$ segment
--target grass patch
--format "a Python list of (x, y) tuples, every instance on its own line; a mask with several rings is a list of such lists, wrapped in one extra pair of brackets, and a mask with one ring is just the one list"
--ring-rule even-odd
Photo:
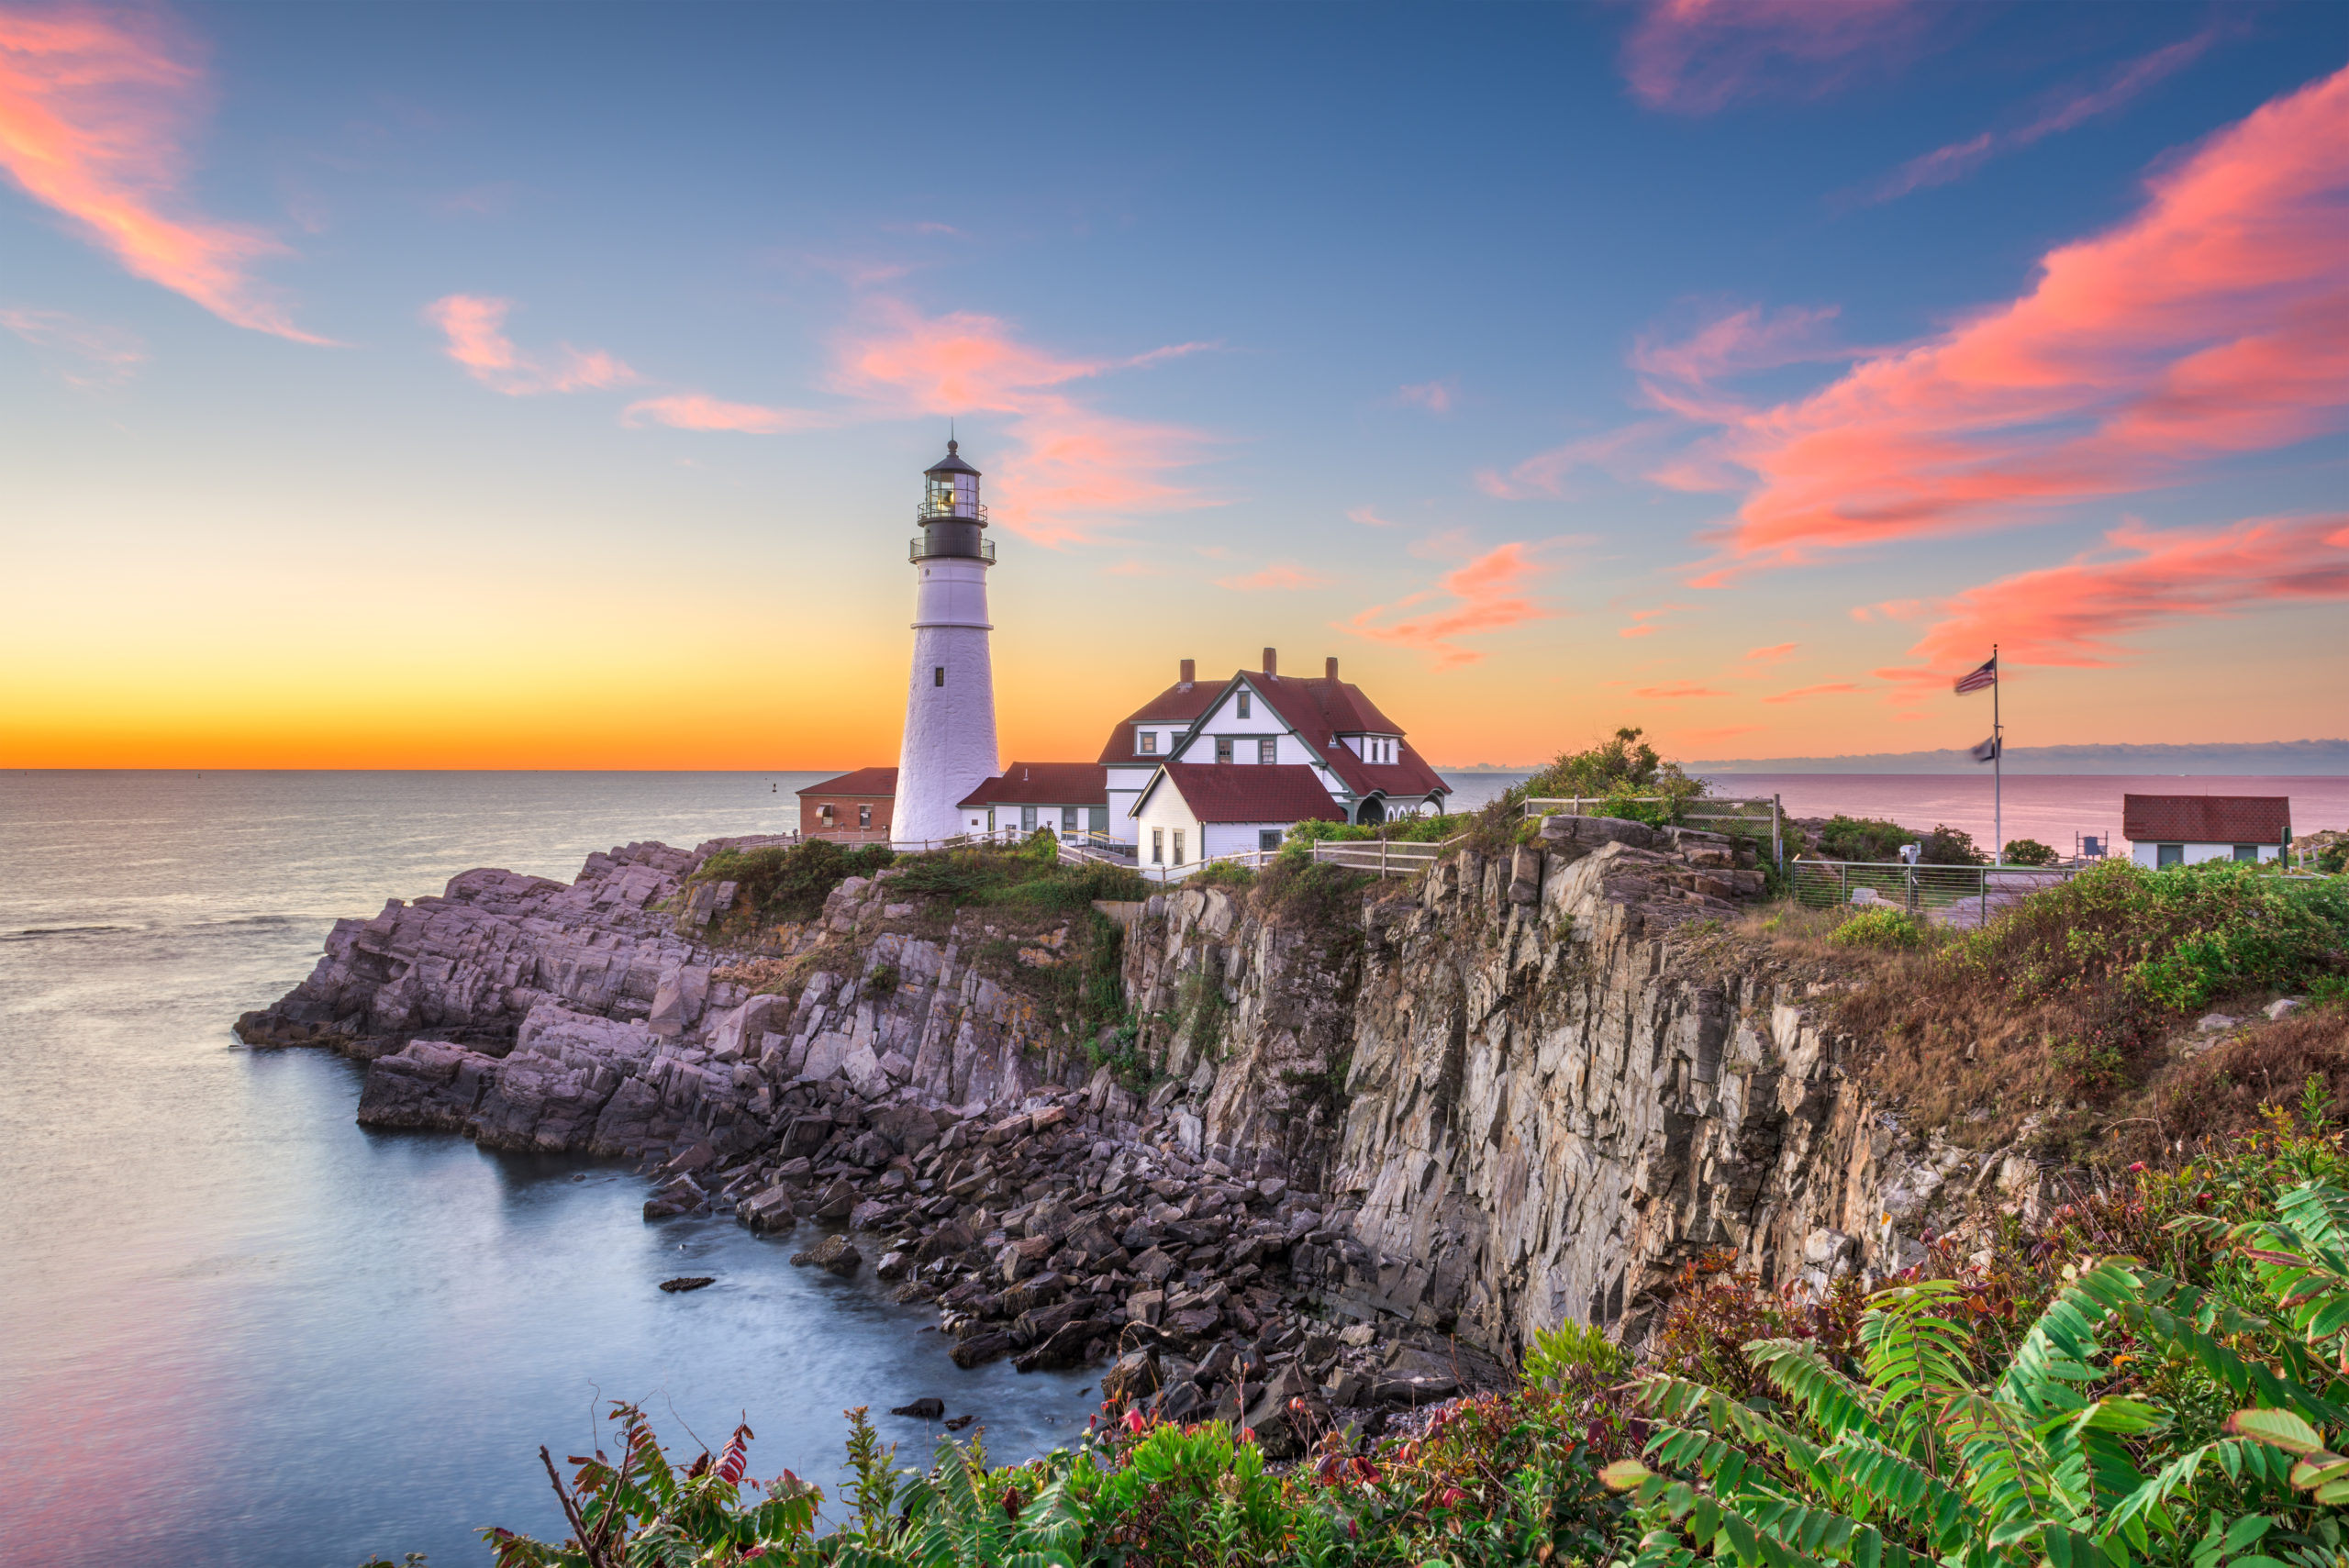
[(818, 916), (829, 894), (842, 882), (854, 875), (869, 876), (890, 865), (896, 857), (885, 844), (846, 849), (832, 841), (818, 840), (796, 846), (768, 846), (744, 851), (721, 851), (710, 856), (693, 874), (693, 883), (735, 882), (738, 886), (733, 905), (721, 920), (721, 931), (731, 934), (787, 920), (805, 920)]
[[(2205, 1081), (2214, 1066), (2176, 1073), (2164, 1045), (2206, 1007), (2240, 997), (2252, 1008), (2271, 991), (2320, 994), (2349, 973), (2349, 883), (2292, 880), (2232, 862), (2152, 873), (2120, 861), (2027, 897), (1978, 931), (1916, 930), (1916, 941), (1884, 940), (1900, 912), (1777, 911), (1758, 928), (1799, 945), (1831, 947), (1863, 980), (1837, 1002), (1838, 1020), (1868, 1046), (1862, 1072), (1875, 1087), (1896, 1097), (1919, 1125), (1945, 1127), (1978, 1145), (2005, 1140), (2031, 1109), (2046, 1112), (2055, 1151), (2102, 1160), (2112, 1152), (2093, 1135), (2122, 1116), (2151, 1115), (2172, 1141), (2240, 1126), (2238, 1096), (2215, 1092), (2198, 1101), (2167, 1095), (2164, 1084)], [(2288, 1036), (2278, 1061), (2258, 1064), (2267, 1080), (2332, 1070), (2310, 1055), (2329, 1027), (2337, 1037), (2349, 1015), (2329, 1007), (2312, 1010), (2333, 1020)]]

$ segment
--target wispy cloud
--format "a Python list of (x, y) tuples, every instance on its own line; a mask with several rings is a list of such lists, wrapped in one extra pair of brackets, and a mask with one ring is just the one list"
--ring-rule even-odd
[(507, 396), (608, 389), (636, 382), (636, 373), (615, 357), (601, 350), (582, 350), (562, 344), (552, 359), (541, 360), (522, 354), (505, 334), (504, 324), (512, 306), (510, 300), (452, 294), (425, 306), (424, 317), (446, 334), (445, 352), (481, 384)]
[(1858, 684), (1851, 683), (1830, 683), (1797, 688), (1761, 698), (1765, 704), (1790, 704), (1821, 696), (1857, 693), (1862, 689)]
[(1458, 395), (1458, 378), (1453, 377), (1418, 384), (1401, 385), (1397, 391), (1396, 401), (1404, 406), (1422, 407), (1436, 415), (1446, 415), (1455, 406)]
[(1372, 507), (1364, 506), (1349, 509), (1345, 515), (1348, 519), (1363, 526), (1383, 528), (1395, 527), (1393, 520), (1381, 517)]
[(1862, 202), (1879, 203), (1964, 177), (1991, 160), (2119, 109), (2135, 96), (2199, 58), (2216, 39), (2216, 31), (2208, 30), (2124, 63), (2100, 87), (2068, 90), (2030, 120), (2009, 130), (1988, 131), (1938, 148), (1908, 161), (1856, 198)]
[(2112, 229), (2048, 253), (2032, 290), (1912, 348), (1872, 354), (1817, 395), (1770, 408), (1704, 410), (1727, 428), (1722, 450), (1758, 477), (1702, 584), (1719, 584), (1740, 568), (1811, 560), (1827, 551), (2014, 523), (2059, 505), (2178, 483), (2210, 462), (2283, 446), (2342, 427), (2349, 393), (2349, 69), (2268, 103), (2152, 177), (2142, 211)]
[(1701, 388), (1725, 377), (1798, 363), (1851, 360), (1859, 350), (1835, 346), (1830, 331), (1841, 307), (1788, 307), (1772, 312), (1753, 305), (1718, 317), (1685, 339), (1664, 342), (1644, 335), (1636, 342), (1629, 362), (1641, 374)]
[(1799, 647), (1795, 641), (1750, 649), (1742, 658), (1741, 663), (1748, 673), (1754, 673), (1785, 662), (1793, 656)]
[(1661, 617), (1693, 607), (1687, 605), (1673, 603), (1642, 609), (1634, 609), (1629, 612), (1632, 624), (1620, 629), (1618, 636), (1626, 639), (1636, 639), (1653, 635), (1663, 628), (1658, 623)]
[(1673, 700), (1721, 697), (1730, 695), (1725, 692), (1706, 687), (1695, 683), (1678, 682), (1636, 689), (1632, 694), (1638, 697), (1664, 700)]
[(655, 423), (685, 430), (766, 434), (824, 428), (835, 421), (821, 413), (721, 401), (700, 394), (687, 393), (644, 399), (629, 405), (623, 412), (622, 422), (633, 426)]
[(232, 324), (304, 342), (327, 341), (300, 329), (251, 269), (260, 258), (288, 253), (285, 246), (258, 228), (213, 219), (195, 211), (184, 194), (184, 131), (202, 106), (206, 83), (195, 44), (159, 12), (59, 8), (0, 10), (0, 165), (28, 195), (64, 215), (83, 237), (112, 254), (131, 273), (180, 294)]
[(1930, 11), (1903, 0), (1648, 0), (1621, 49), (1621, 68), (1635, 98), (1653, 108), (1704, 115), (1747, 97), (1811, 97), (1823, 95), (1856, 76), (1895, 69), (1913, 55), (1931, 22)]
[(1184, 343), (1119, 360), (1070, 360), (1029, 344), (1000, 318), (964, 311), (931, 317), (896, 302), (878, 301), (869, 328), (845, 335), (838, 345), (831, 382), (836, 391), (895, 417), (989, 413), (1008, 415), (1015, 449), (989, 467), (993, 517), (1019, 535), (1048, 544), (1095, 539), (1124, 517), (1214, 505), (1197, 491), (1170, 482), (1172, 475), (1197, 462), (1210, 441), (1204, 433), (1183, 427), (1130, 419), (1104, 412), (1068, 390), (1075, 384), (1211, 348), (1211, 344)]
[(2121, 639), (2179, 620), (2227, 616), (2243, 611), (2349, 599), (2349, 513), (2251, 520), (2217, 529), (2148, 529), (2132, 523), (2108, 533), (2104, 550), (2088, 552), (2065, 564), (2017, 574), (1968, 590), (1935, 606), (1939, 617), (1909, 652), (1932, 666), (1934, 679), (1980, 661), (1992, 642), (1998, 643), (2002, 662), (2098, 668), (2121, 662), (2129, 651)]
[(1677, 419), (1647, 419), (1564, 443), (1521, 462), (1504, 473), (1490, 468), (1476, 471), (1474, 481), (1482, 492), (1497, 499), (1515, 500), (1564, 497), (1568, 480), (1576, 469), (1592, 468), (1619, 478), (1638, 477), (1654, 462), (1664, 441), (1686, 435), (1686, 426)]
[(1522, 540), (1500, 545), (1443, 576), (1438, 588), (1419, 591), (1391, 604), (1366, 607), (1341, 628), (1356, 635), (1428, 652), (1438, 668), (1453, 668), (1481, 661), (1483, 651), (1461, 646), (1459, 639), (1553, 617), (1558, 613), (1530, 597), (1531, 582), (1550, 568), (1534, 554), (1540, 547)]
[(1297, 562), (1280, 562), (1272, 563), (1253, 573), (1217, 579), (1217, 585), (1228, 589), (1241, 591), (1294, 590), (1326, 587), (1335, 581), (1327, 574), (1310, 570)]
[(148, 357), (142, 339), (122, 327), (87, 322), (65, 312), (18, 307), (0, 308), (0, 325), (29, 344), (63, 357), (59, 373), (72, 385), (91, 389), (118, 386), (131, 379)]

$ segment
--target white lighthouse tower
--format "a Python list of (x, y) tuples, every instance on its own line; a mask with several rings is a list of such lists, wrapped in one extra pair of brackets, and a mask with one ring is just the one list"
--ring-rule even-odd
[(985, 510), (979, 501), (980, 472), (959, 457), (957, 442), (949, 440), (946, 457), (927, 471), (924, 498), (918, 517), (924, 531), (911, 542), (910, 557), (918, 574), (914, 648), (891, 830), (894, 840), (941, 840), (964, 832), (959, 802), (999, 771), (985, 578), (995, 558), (995, 542), (984, 537)]

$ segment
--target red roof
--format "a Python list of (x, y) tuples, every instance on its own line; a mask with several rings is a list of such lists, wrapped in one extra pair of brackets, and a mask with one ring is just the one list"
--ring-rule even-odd
[(1164, 751), (1144, 754), (1135, 751), (1137, 726), (1152, 722), (1170, 727), (1177, 735), (1208, 709), (1222, 689), (1219, 684), (1196, 681), (1173, 684), (1120, 722), (1106, 744), (1097, 762), (1105, 765), (1153, 765), (1163, 759)]
[(818, 795), (848, 796), (895, 797), (897, 770), (893, 767), (868, 767), (796, 791), (801, 796)]
[[(1358, 798), (1378, 792), (1391, 798), (1415, 800), (1449, 794), (1449, 788), (1359, 688), (1339, 680), (1270, 676), (1245, 671), (1233, 679), (1245, 679)], [(1397, 737), (1397, 762), (1368, 763), (1336, 736), (1366, 732)]]
[(2133, 842), (2187, 842), (2281, 845), (2289, 830), (2289, 797), (2123, 795), (2122, 837)]
[(1066, 762), (1030, 763), (1014, 762), (1001, 775), (989, 779), (958, 804), (963, 807), (1013, 805), (1092, 806), (1107, 804), (1106, 767), (1097, 763)]
[[(1159, 776), (1173, 784), (1196, 818), (1203, 823), (1247, 823), (1285, 824), (1309, 819), (1342, 821), (1345, 817), (1310, 767), (1302, 764), (1170, 763), (1163, 764)], [(1137, 801), (1137, 810), (1159, 782), (1154, 778)]]

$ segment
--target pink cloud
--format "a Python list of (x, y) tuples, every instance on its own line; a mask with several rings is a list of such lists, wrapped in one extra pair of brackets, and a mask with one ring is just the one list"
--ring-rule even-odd
[(202, 105), (205, 83), (194, 45), (156, 13), (62, 8), (0, 11), (0, 167), (31, 197), (64, 215), (86, 239), (113, 254), (129, 272), (180, 294), (232, 324), (304, 342), (327, 341), (301, 330), (251, 272), (257, 259), (288, 252), (284, 245), (257, 228), (222, 222), (192, 212), (183, 195), (186, 159), (181, 139)]
[(1345, 515), (1348, 519), (1363, 526), (1386, 528), (1395, 526), (1392, 520), (1384, 518), (1369, 506), (1362, 506), (1349, 509)]
[(1765, 667), (1784, 662), (1798, 651), (1799, 644), (1794, 641), (1750, 649), (1742, 658), (1742, 662), (1750, 667)]
[(1023, 342), (1000, 318), (964, 312), (928, 317), (895, 302), (876, 302), (876, 325), (838, 343), (832, 382), (837, 390), (896, 417), (989, 413), (1008, 415), (1015, 448), (988, 467), (992, 517), (1023, 537), (1051, 544), (1091, 539), (1121, 516), (1205, 506), (1213, 503), (1168, 477), (1197, 461), (1208, 438), (1189, 428), (1123, 418), (1096, 409), (1065, 390), (1074, 384), (1210, 348), (1213, 344), (1182, 343), (1121, 361), (1065, 359)]
[(1852, 359), (1857, 350), (1835, 348), (1826, 331), (1840, 311), (1833, 306), (1812, 309), (1790, 307), (1771, 314), (1753, 306), (1719, 317), (1680, 342), (1664, 343), (1643, 337), (1636, 343), (1629, 363), (1639, 373), (1700, 387), (1724, 376), (1802, 362)]
[(1855, 693), (1862, 689), (1858, 684), (1848, 683), (1831, 683), (1793, 689), (1762, 698), (1765, 704), (1786, 704), (1807, 700), (1818, 696)]
[(0, 325), (29, 344), (63, 354), (69, 361), (61, 373), (68, 384), (88, 389), (118, 386), (130, 379), (148, 357), (143, 340), (125, 328), (85, 322), (65, 312), (20, 308), (0, 308)]
[(1934, 667), (1924, 674), (1937, 681), (1981, 661), (1995, 641), (2003, 663), (2097, 667), (2119, 663), (2127, 651), (2119, 639), (2179, 620), (2228, 616), (2247, 609), (2349, 599), (2349, 513), (2246, 520), (2223, 528), (2154, 530), (2131, 523), (2107, 534), (2104, 552), (2091, 551), (2062, 565), (2021, 573), (1961, 593), (1938, 606), (1940, 617), (1909, 652)]
[(1721, 697), (1730, 695), (1725, 692), (1710, 689), (1693, 683), (1681, 682), (1636, 689), (1633, 695), (1645, 698), (1678, 700), (1683, 699)]
[(1423, 407), (1435, 415), (1448, 414), (1455, 406), (1458, 389), (1456, 378), (1446, 378), (1427, 383), (1403, 385), (1397, 390), (1396, 400), (1400, 404)]
[(1625, 639), (1634, 639), (1653, 635), (1663, 628), (1656, 622), (1659, 617), (1692, 607), (1680, 604), (1667, 604), (1651, 608), (1631, 610), (1630, 614), (1633, 624), (1620, 630), (1619, 636)]
[(1872, 355), (1819, 394), (1772, 408), (1708, 412), (1728, 428), (1723, 450), (1759, 478), (1724, 539), (1724, 557), (1700, 584), (1720, 584), (1739, 566), (1804, 562), (1829, 550), (2011, 524), (2059, 505), (2179, 483), (2215, 460), (2285, 446), (2342, 427), (2349, 387), (2349, 69), (2268, 103), (2149, 179), (2144, 207), (2117, 228), (2048, 253), (2034, 288), (1916, 347)]
[(2136, 95), (2199, 58), (2217, 37), (2214, 31), (2206, 31), (2125, 63), (2104, 86), (2092, 90), (2068, 92), (2027, 123), (2004, 132), (1985, 131), (1965, 140), (1943, 146), (1909, 161), (1865, 194), (1863, 200), (1878, 203), (1961, 178), (2000, 154), (2021, 149), (2120, 108)]
[(1330, 585), (1335, 580), (1326, 574), (1309, 570), (1295, 562), (1275, 562), (1254, 573), (1217, 579), (1217, 585), (1228, 589), (1241, 591), (1292, 590), (1317, 588)]
[(512, 304), (505, 299), (453, 295), (430, 303), (422, 314), (447, 335), (446, 353), (483, 384), (508, 396), (607, 389), (635, 382), (637, 374), (622, 361), (600, 350), (580, 350), (562, 344), (554, 361), (542, 361), (521, 354), (505, 334), (504, 322)]
[(1741, 98), (1768, 95), (1808, 97), (1825, 94), (1854, 75), (1888, 72), (1913, 54), (1930, 18), (1925, 9), (1901, 0), (1650, 0), (1621, 49), (1621, 68), (1635, 97), (1651, 107), (1693, 114), (1712, 113)]
[(824, 416), (807, 411), (726, 402), (694, 392), (645, 399), (628, 406), (621, 419), (633, 427), (654, 422), (680, 429), (765, 434), (822, 428), (829, 422)]
[(1518, 463), (1505, 474), (1491, 469), (1477, 470), (1474, 479), (1479, 489), (1497, 499), (1518, 500), (1564, 496), (1568, 476), (1576, 469), (1589, 467), (1620, 477), (1635, 477), (1652, 459), (1660, 440), (1681, 432), (1684, 428), (1677, 420), (1650, 419), (1564, 443)]
[[(1433, 656), (1437, 668), (1454, 668), (1483, 659), (1483, 651), (1461, 647), (1456, 639), (1551, 617), (1557, 614), (1527, 596), (1531, 580), (1550, 569), (1532, 554), (1537, 547), (1520, 540), (1498, 546), (1443, 576), (1439, 589), (1423, 590), (1391, 604), (1365, 608), (1341, 628), (1368, 639), (1420, 650)], [(1450, 607), (1401, 619), (1391, 618), (1436, 599), (1440, 595), (1452, 600)]]

